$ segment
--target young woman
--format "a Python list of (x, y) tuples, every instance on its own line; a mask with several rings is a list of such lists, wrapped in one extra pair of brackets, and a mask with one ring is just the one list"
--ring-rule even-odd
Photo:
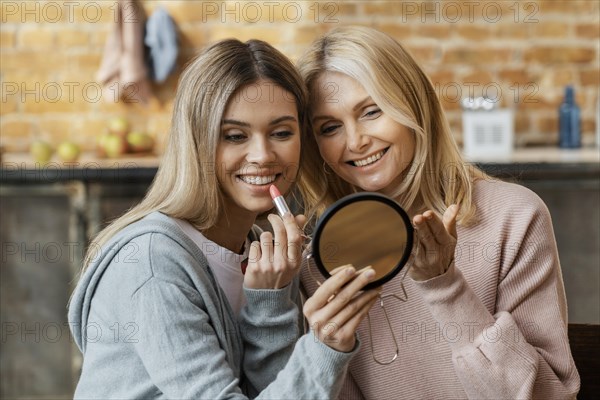
[(302, 239), (298, 225), (303, 218), (268, 216), (275, 235), (252, 226), (257, 216), (273, 207), (269, 187), (274, 184), (283, 194), (289, 191), (300, 172), (301, 137), (306, 131), (306, 89), (290, 61), (265, 42), (226, 40), (209, 47), (188, 66), (179, 82), (168, 146), (156, 177), (144, 200), (100, 233), (95, 244), (101, 248), (100, 254), (87, 253), (86, 267), (70, 302), (69, 317), (74, 339), (85, 356), (75, 398), (244, 398), (248, 397), (327, 398), (338, 394), (350, 357), (358, 350), (354, 331), (376, 298), (376, 291), (357, 293), (374, 276), (374, 271), (356, 274), (352, 266), (328, 280), (305, 305), (304, 313), (313, 331), (303, 336), (302, 319), (299, 311), (297, 270), (300, 264)]
[[(318, 215), (336, 199), (356, 191), (377, 191), (396, 199), (410, 214), (419, 239), (406, 285), (408, 302), (386, 301), (386, 307), (399, 347), (399, 356), (392, 365), (380, 365), (372, 359), (368, 326), (365, 322), (358, 328), (365, 345), (351, 363), (341, 399), (415, 398), (574, 398), (579, 389), (579, 377), (570, 352), (567, 334), (566, 302), (555, 240), (549, 212), (541, 200), (532, 192), (524, 187), (491, 179), (462, 160), (430, 81), (404, 48), (389, 36), (369, 28), (350, 27), (335, 29), (315, 42), (299, 62), (300, 71), (309, 88), (313, 139), (305, 141), (312, 167), (327, 170), (322, 175), (303, 175), (301, 185), (308, 212)], [(381, 326), (381, 334), (372, 337), (379, 358), (395, 354), (395, 342), (387, 332), (387, 321), (379, 306), (370, 311), (371, 324)], [(309, 271), (302, 272), (302, 282), (311, 294), (316, 287)], [(401, 293), (399, 278), (383, 286), (383, 293)]]

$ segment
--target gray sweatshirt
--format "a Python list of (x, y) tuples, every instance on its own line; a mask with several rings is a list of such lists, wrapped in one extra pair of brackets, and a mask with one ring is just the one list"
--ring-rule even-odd
[[(299, 293), (297, 280), (281, 290), (258, 290), (244, 289), (247, 302), (237, 320), (234, 315), (202, 252), (171, 218), (156, 212), (122, 230), (108, 242), (90, 264), (78, 283), (69, 306), (69, 322), (75, 340), (83, 355), (82, 371), (74, 398), (104, 398), (238, 399), (250, 397), (275, 399), (290, 398), (324, 399), (337, 397), (350, 359), (356, 352), (340, 353), (323, 344), (310, 332), (302, 336), (302, 319), (298, 305)], [(250, 238), (256, 241), (258, 231), (254, 230)]]

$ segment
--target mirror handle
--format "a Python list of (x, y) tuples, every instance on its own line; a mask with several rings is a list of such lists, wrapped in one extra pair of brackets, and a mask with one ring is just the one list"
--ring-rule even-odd
[[(383, 302), (383, 295), (380, 298), (380, 304), (382, 308), (385, 318), (395, 345), (395, 353), (391, 360), (387, 361), (381, 361), (376, 358), (374, 348), (372, 330), (372, 326), (370, 317), (370, 313), (367, 313), (368, 324), (371, 349), (372, 357), (375, 362), (380, 365), (388, 365), (394, 362), (397, 358), (399, 354), (399, 348), (397, 339), (392, 328), (391, 322), (385, 309)], [(392, 296), (399, 297), (394, 295), (392, 295)]]
[[(370, 341), (372, 357), (375, 362), (380, 365), (389, 365), (395, 361), (399, 354), (399, 345), (393, 330), (392, 325), (383, 302), (384, 298), (389, 297), (393, 297), (404, 302), (408, 300), (408, 296), (404, 284), (404, 280), (410, 268), (412, 267), (413, 263), (410, 263), (406, 268), (402, 275), (400, 284), (402, 291), (402, 296), (392, 293), (380, 295), (380, 305), (383, 311), (391, 335), (395, 346), (395, 353), (391, 360), (387, 361), (381, 361), (376, 358), (374, 348), (372, 330), (372, 326), (370, 317), (370, 313), (367, 313), (368, 324)], [(419, 239), (415, 232), (417, 248), (415, 258), (418, 254), (419, 250)]]

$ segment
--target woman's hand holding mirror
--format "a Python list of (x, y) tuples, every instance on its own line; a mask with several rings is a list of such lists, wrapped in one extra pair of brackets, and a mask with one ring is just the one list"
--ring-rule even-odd
[(413, 280), (420, 281), (427, 280), (443, 274), (447, 271), (453, 261), (457, 240), (456, 220), (459, 210), (459, 206), (455, 204), (447, 208), (441, 220), (433, 211), (429, 210), (421, 214), (418, 214), (413, 217), (413, 223), (419, 239), (417, 243), (418, 248), (414, 252), (414, 258), (412, 268), (408, 271), (409, 275)]
[(375, 271), (371, 268), (365, 268), (358, 273), (353, 266), (348, 265), (343, 268), (338, 268), (335, 274), (325, 281), (305, 303), (303, 309), (304, 314), (308, 321), (311, 329), (321, 342), (334, 349), (341, 352), (349, 352), (353, 350), (356, 343), (355, 332), (359, 325), (375, 302), (379, 294), (379, 289), (363, 291), (364, 286), (371, 282), (375, 276)]

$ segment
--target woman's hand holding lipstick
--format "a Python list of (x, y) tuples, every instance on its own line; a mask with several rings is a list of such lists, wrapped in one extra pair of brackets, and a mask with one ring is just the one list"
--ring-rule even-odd
[(247, 268), (244, 279), (244, 285), (249, 288), (256, 289), (277, 289), (287, 286), (298, 272), (301, 264), (304, 235), (300, 228), (307, 221), (303, 215), (293, 216), (278, 189), (273, 184), (270, 189), (272, 198), (280, 216), (269, 214), (268, 219), (273, 228), (273, 232), (263, 232), (260, 237), (260, 242), (256, 241), (251, 244)]

